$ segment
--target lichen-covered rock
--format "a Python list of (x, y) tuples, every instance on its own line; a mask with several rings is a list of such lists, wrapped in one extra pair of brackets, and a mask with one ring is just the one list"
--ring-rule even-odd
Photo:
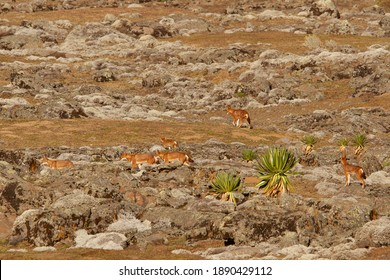
[(113, 223), (108, 226), (107, 231), (112, 232), (117, 232), (125, 234), (128, 233), (141, 233), (150, 232), (152, 229), (151, 224), (149, 221), (145, 220), (146, 221), (140, 221), (133, 216), (131, 217), (119, 217), (119, 219)]
[(5, 36), (0, 38), (0, 49), (8, 50), (19, 49), (23, 48), (28, 42), (32, 40), (30, 37), (21, 35), (8, 35), (10, 36)]
[(81, 230), (76, 231), (75, 236), (75, 248), (89, 248), (93, 249), (114, 250), (122, 250), (127, 247), (127, 240), (126, 236), (120, 233), (112, 232), (103, 233), (99, 233), (94, 235), (89, 235), (86, 230), (81, 229)]
[(317, 0), (319, 1), (314, 1), (310, 9), (310, 12), (315, 16), (319, 16), (323, 14), (327, 14), (328, 15), (336, 18), (340, 18), (340, 14), (337, 8), (335, 3), (331, 0)]
[(358, 230), (355, 237), (357, 246), (361, 248), (369, 247), (373, 247), (390, 246), (390, 219), (387, 217), (382, 217), (382, 218), (366, 223), (362, 228)]
[(23, 241), (27, 241), (37, 246), (52, 246), (63, 239), (72, 238), (76, 230), (81, 228), (86, 229), (91, 233), (102, 232), (113, 222), (115, 217), (121, 206), (110, 202), (104, 199), (99, 199), (83, 194), (71, 194), (60, 198), (47, 209), (32, 209), (26, 211), (16, 219), (14, 223), (10, 240), (11, 245)]

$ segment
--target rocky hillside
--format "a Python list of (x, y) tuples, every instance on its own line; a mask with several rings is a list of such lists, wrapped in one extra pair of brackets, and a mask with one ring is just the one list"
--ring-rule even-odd
[[(67, 256), (66, 247), (131, 251), (133, 247), (144, 251), (154, 245), (169, 248), (168, 258), (243, 259), (346, 259), (389, 258), (390, 212), (390, 145), (388, 141), (390, 129), (390, 2), (313, 0), (285, 1), (210, 0), (158, 1), (104, 0), (100, 1), (28, 0), (15, 2), (6, 0), (0, 4), (0, 228), (2, 259), (27, 257), (24, 252), (39, 251), (28, 258), (39, 258), (42, 250)], [(291, 150), (300, 161), (292, 178), (294, 192), (270, 199), (256, 188), (257, 178), (256, 162), (243, 160), (243, 151), (250, 149), (260, 155), (272, 146), (282, 146)], [(146, 153), (164, 149), (159, 141), (162, 136), (177, 139), (180, 150), (190, 155), (194, 161), (190, 166), (160, 163), (133, 170), (130, 162), (119, 160), (122, 152)], [(237, 204), (224, 201), (210, 190), (211, 182), (220, 170), (240, 175), (244, 184), (242, 191), (236, 194)], [(362, 166), (367, 174), (367, 187), (363, 190), (354, 176), (350, 187), (345, 187), (338, 144), (342, 138), (350, 139), (347, 154), (349, 162)], [(254, 129), (233, 127), (226, 111), (227, 106), (248, 110)], [(43, 156), (71, 160), (76, 167), (56, 171), (38, 163)], [(359, 133), (368, 137), (362, 156), (354, 156), (353, 137)], [(304, 155), (301, 138), (308, 135), (314, 135), (318, 140), (310, 154)], [(206, 241), (220, 246), (202, 246)]]

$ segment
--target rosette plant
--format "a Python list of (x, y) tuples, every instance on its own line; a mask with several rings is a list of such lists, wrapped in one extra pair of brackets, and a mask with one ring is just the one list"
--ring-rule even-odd
[(361, 156), (361, 155), (363, 152), (367, 143), (367, 138), (365, 134), (363, 133), (357, 133), (354, 137), (353, 141), (355, 146), (355, 149), (354, 154), (357, 156)]
[(304, 150), (304, 154), (306, 155), (310, 154), (313, 150), (314, 145), (318, 142), (318, 139), (313, 135), (304, 135), (301, 140), (305, 146)]
[(346, 149), (349, 143), (348, 139), (347, 138), (343, 138), (339, 140), (338, 143), (339, 148), (340, 152), (344, 152)]
[(271, 197), (274, 197), (286, 192), (288, 193), (292, 191), (292, 185), (289, 176), (297, 173), (291, 171), (298, 161), (294, 154), (290, 151), (285, 148), (279, 147), (275, 147), (267, 150), (257, 161), (258, 163), (256, 167), (259, 173), (259, 177), (260, 181), (256, 186), (260, 188), (264, 189), (264, 194)]
[(257, 156), (256, 152), (250, 149), (244, 149), (242, 152), (243, 159), (248, 162), (248, 161), (252, 161), (256, 159), (257, 157)]
[(214, 179), (211, 184), (212, 191), (219, 194), (222, 194), (221, 200), (233, 202), (236, 206), (237, 201), (236, 203), (235, 193), (241, 191), (242, 185), (241, 179), (240, 176), (225, 172), (219, 172)]

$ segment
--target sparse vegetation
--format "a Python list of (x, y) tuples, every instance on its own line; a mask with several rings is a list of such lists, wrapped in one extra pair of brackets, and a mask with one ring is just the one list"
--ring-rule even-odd
[(304, 46), (310, 49), (317, 49), (322, 47), (322, 42), (320, 38), (316, 35), (308, 35), (304, 37), (306, 38), (305, 39)]
[(377, 0), (376, 3), (378, 5), (382, 7), (386, 12), (390, 12), (390, 0)]
[(247, 93), (246, 93), (242, 91), (238, 91), (237, 93), (236, 91), (236, 96), (240, 98), (243, 98), (247, 96)]
[(383, 161), (382, 166), (384, 168), (390, 166), (390, 159), (387, 159)]
[(306, 145), (310, 145), (312, 146), (318, 142), (318, 138), (313, 135), (306, 135), (302, 137), (301, 141)]
[[(1, 143), (3, 148), (15, 149), (44, 147), (54, 147), (65, 145), (74, 147), (85, 146), (105, 146), (125, 144), (128, 145), (145, 145), (145, 143), (152, 144), (159, 139), (160, 135), (169, 134), (173, 132), (188, 129), (187, 135), (192, 143), (197, 142), (199, 143), (207, 141), (210, 137), (231, 142), (240, 141), (248, 145), (254, 145), (260, 141), (267, 144), (271, 144), (278, 138), (282, 136), (281, 134), (271, 135), (267, 134), (263, 131), (257, 132), (256, 136), (244, 140), (237, 136), (233, 135), (227, 135), (223, 128), (210, 123), (198, 123), (188, 124), (177, 122), (162, 123), (158, 122), (150, 122), (146, 128), (143, 121), (134, 121), (131, 126), (126, 125), (126, 121), (120, 120), (74, 119), (74, 120), (17, 121), (11, 120), (0, 120)], [(182, 140), (179, 136), (176, 140), (180, 141)]]
[(331, 50), (336, 48), (338, 45), (338, 43), (336, 41), (332, 40), (329, 40), (325, 41), (325, 46), (326, 48)]
[(246, 161), (252, 161), (256, 159), (257, 157), (257, 156), (256, 152), (251, 149), (245, 149), (242, 151), (243, 159)]
[(237, 192), (241, 191), (242, 186), (241, 179), (240, 177), (231, 173), (223, 172), (219, 172), (216, 176), (216, 177), (212, 182), (212, 191), (219, 194), (222, 194), (221, 200), (233, 202), (235, 205), (236, 203), (235, 192)]
[(343, 150), (344, 152), (349, 143), (349, 140), (347, 138), (343, 138), (339, 140), (337, 144), (338, 144), (339, 148), (339, 149), (342, 153)]
[(367, 136), (363, 133), (358, 133), (354, 136), (353, 141), (355, 146), (355, 150), (354, 153), (356, 156), (360, 156), (363, 152), (366, 146), (367, 142)]
[(297, 164), (297, 160), (293, 153), (285, 148), (278, 148), (270, 148), (258, 161), (257, 170), (258, 168), (260, 182), (257, 185), (258, 188), (263, 188), (265, 195), (273, 197), (285, 192), (289, 193), (292, 189), (292, 185), (288, 177), (295, 173), (290, 170)]
[[(389, 63), (388, 17), (382, 11), (390, 11), (390, 0), (366, 1), (337, 1), (337, 8), (343, 16), (341, 20), (332, 19), (330, 15), (315, 15), (314, 1), (264, 2), (261, 10), (255, 11), (251, 1), (170, 0), (138, 1), (137, 5), (117, 5), (122, 1), (5, 0), (0, 5), (3, 25), (0, 31), (1, 66), (0, 77), (0, 166), (3, 185), (0, 253), (3, 259), (173, 259), (224, 258), (259, 258), (259, 252), (250, 248), (259, 244), (272, 247), (260, 256), (266, 258), (278, 256), (287, 238), (309, 240), (317, 246), (317, 258), (366, 258), (369, 250), (356, 252), (348, 246), (333, 247), (347, 241), (344, 228), (350, 229), (357, 244), (386, 244), (386, 238), (371, 240), (370, 236), (358, 238), (362, 221), (368, 221), (368, 208), (371, 221), (388, 214), (386, 203), (390, 197), (386, 190), (385, 173), (378, 176), (365, 192), (357, 190), (354, 177), (350, 188), (342, 188), (339, 145), (351, 164), (359, 163), (369, 175), (379, 170), (389, 172), (387, 120), (390, 107), (386, 67)], [(116, 222), (125, 222), (131, 218), (138, 229), (144, 228), (148, 234), (137, 234), (137, 243), (129, 242), (123, 251), (80, 248), (68, 249), (77, 244), (76, 231), (83, 228), (90, 234), (111, 234)], [(144, 164), (132, 172), (133, 161), (120, 161), (119, 152), (150, 153), (158, 147), (162, 136), (171, 136), (183, 144), (178, 150), (192, 154), (195, 162), (187, 166), (171, 163)], [(369, 142), (369, 157), (352, 159), (355, 146), (353, 136), (357, 126), (374, 136), (380, 146)], [(228, 104), (237, 109), (248, 110), (255, 129), (233, 129), (225, 109)], [(57, 171), (38, 163), (43, 154), (55, 159), (75, 160), (75, 168)], [(265, 146), (292, 142), (294, 150), (274, 147), (262, 156), (257, 152)], [(286, 204), (268, 198), (293, 190), (297, 186)], [(56, 247), (55, 252), (36, 252), (33, 248), (37, 243)], [(283, 258), (303, 258), (305, 250), (289, 250)], [(21, 213), (29, 222), (27, 233), (22, 222), (12, 223)], [(297, 160), (305, 176), (293, 176)], [(74, 192), (85, 182), (89, 182), (83, 192)], [(54, 211), (27, 211), (33, 209), (47, 208)], [(336, 199), (353, 195), (353, 201)], [(87, 209), (95, 208), (92, 217)], [(389, 259), (390, 246), (384, 258)], [(27, 249), (24, 253), (12, 249)], [(331, 215), (336, 211), (347, 214)]]
[(318, 142), (318, 138), (313, 135), (304, 135), (301, 140), (304, 145), (305, 145), (304, 150), (304, 154), (306, 155), (310, 154), (313, 150), (314, 145)]

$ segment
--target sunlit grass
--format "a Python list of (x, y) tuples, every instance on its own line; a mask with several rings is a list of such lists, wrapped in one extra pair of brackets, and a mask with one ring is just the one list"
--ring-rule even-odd
[(246, 130), (242, 130), (234, 129), (240, 133), (231, 133), (231, 128), (227, 125), (215, 126), (214, 122), (193, 122), (193, 123), (173, 121), (145, 121), (141, 120), (133, 121), (117, 120), (83, 119), (59, 120), (0, 120), (0, 132), (2, 136), (1, 140), (0, 147), (5, 148), (30, 148), (51, 147), (68, 146), (72, 147), (89, 146), (93, 146), (140, 145), (144, 146), (158, 144), (160, 143), (160, 137), (164, 135), (172, 135), (179, 141), (189, 143), (204, 143), (212, 138), (225, 143), (241, 142), (247, 145), (257, 145), (260, 141), (263, 143), (272, 143), (283, 136), (282, 134), (270, 133), (260, 129)]

